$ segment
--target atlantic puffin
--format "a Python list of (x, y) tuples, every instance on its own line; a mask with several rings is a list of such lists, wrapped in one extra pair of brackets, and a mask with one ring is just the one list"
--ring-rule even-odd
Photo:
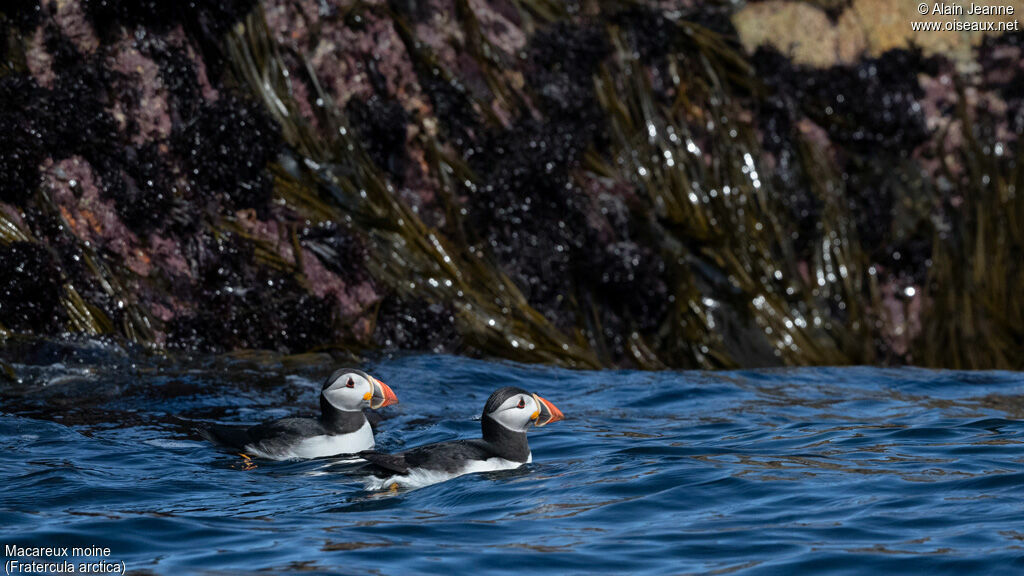
[(364, 469), (372, 474), (365, 486), (371, 490), (420, 487), (470, 473), (514, 469), (533, 460), (527, 440), (527, 430), (532, 425), (538, 427), (564, 419), (562, 412), (550, 402), (519, 387), (502, 387), (493, 393), (486, 402), (481, 418), (482, 438), (451, 441), (431, 444), (392, 454), (369, 451), (359, 452), (359, 456), (371, 463)]
[(247, 461), (250, 455), (276, 460), (306, 459), (358, 453), (373, 448), (375, 444), (373, 430), (363, 411), (365, 406), (375, 410), (398, 402), (396, 395), (388, 385), (358, 369), (344, 368), (335, 371), (323, 382), (320, 397), (321, 415), (317, 418), (288, 417), (246, 428), (226, 425), (214, 425), (199, 431), (209, 440), (240, 452)]

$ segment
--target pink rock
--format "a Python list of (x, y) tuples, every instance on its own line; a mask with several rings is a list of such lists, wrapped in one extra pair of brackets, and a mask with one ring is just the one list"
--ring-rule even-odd
[(170, 136), (172, 123), (169, 112), (168, 95), (161, 78), (159, 66), (152, 60), (141, 53), (136, 47), (133, 39), (126, 35), (119, 40), (111, 49), (108, 64), (110, 68), (126, 76), (134, 86), (138, 88), (138, 98), (118, 98), (118, 108), (123, 114), (115, 116), (124, 128), (130, 116), (138, 130), (129, 136), (136, 146), (155, 139), (164, 139)]
[(176, 275), (192, 279), (192, 272), (181, 252), (179, 245), (171, 240), (152, 232), (147, 239), (152, 259), (156, 262), (160, 269), (172, 275)]
[(153, 267), (149, 256), (140, 248), (138, 238), (121, 221), (111, 200), (103, 198), (96, 183), (92, 169), (88, 162), (80, 157), (74, 156), (55, 163), (49, 159), (44, 163), (43, 189), (48, 192), (76, 237), (98, 248), (103, 248), (120, 256), (127, 267), (140, 276), (148, 276)]
[(41, 87), (51, 88), (56, 77), (52, 67), (53, 63), (53, 58), (46, 49), (43, 28), (41, 25), (35, 31), (27, 42), (26, 51), (26, 65), (32, 76)]
[(193, 65), (198, 83), (200, 87), (202, 97), (207, 101), (212, 102), (217, 100), (219, 96), (218, 91), (212, 85), (209, 80), (207, 73), (204, 59), (199, 55), (185, 34), (184, 30), (180, 24), (166, 34), (166, 41), (172, 45), (184, 50), (187, 56)]
[(338, 303), (343, 317), (352, 318), (362, 315), (367, 309), (379, 299), (372, 285), (367, 281), (348, 282), (325, 268), (317, 256), (308, 250), (302, 249), (302, 256), (303, 273), (313, 293), (320, 297), (332, 296)]
[(294, 262), (295, 258), (291, 240), (287, 228), (280, 223), (288, 221), (286, 216), (276, 211), (270, 220), (260, 220), (252, 209), (246, 209), (235, 212), (237, 221), (247, 233), (269, 245), (284, 261)]
[(80, 1), (62, 0), (50, 5), (56, 5), (56, 12), (54, 16), (54, 21), (64, 36), (68, 38), (83, 55), (94, 54), (99, 47), (99, 39), (92, 25), (87, 18)]
[(492, 46), (501, 50), (507, 55), (511, 56), (524, 49), (527, 43), (526, 36), (520, 25), (518, 8), (511, 2), (502, 0), (469, 0), (468, 4), (473, 11), (480, 25), (482, 33)]
[(889, 281), (880, 286), (882, 297), (882, 308), (880, 312), (883, 318), (881, 333), (882, 338), (893, 352), (900, 357), (905, 357), (909, 352), (914, 341), (920, 334), (922, 329), (921, 316), (923, 305), (923, 297), (921, 287), (917, 286), (911, 286), (914, 290), (912, 296), (907, 296), (906, 288), (900, 285), (895, 281)]
[(373, 92), (369, 69), (370, 63), (383, 78), (388, 94), (404, 102), (410, 98), (422, 98), (410, 59), (400, 38), (396, 32), (390, 19), (377, 17), (365, 12), (363, 29), (355, 30), (346, 26), (329, 27), (322, 30), (321, 37), (313, 52), (311, 62), (322, 85), (330, 91), (337, 105), (343, 108), (351, 97), (368, 98)]

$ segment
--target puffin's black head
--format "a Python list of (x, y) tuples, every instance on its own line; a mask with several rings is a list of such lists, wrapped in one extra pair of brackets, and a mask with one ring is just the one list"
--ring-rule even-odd
[(482, 417), (492, 419), (508, 429), (519, 432), (525, 432), (530, 424), (540, 427), (564, 418), (562, 412), (550, 402), (535, 394), (529, 393), (521, 388), (509, 386), (501, 388), (493, 393), (488, 399), (485, 405)]
[(366, 373), (358, 369), (344, 368), (335, 371), (323, 382), (321, 396), (322, 404), (326, 402), (338, 410), (349, 411), (357, 411), (367, 406), (373, 409), (378, 409), (398, 402), (396, 395), (389, 386)]

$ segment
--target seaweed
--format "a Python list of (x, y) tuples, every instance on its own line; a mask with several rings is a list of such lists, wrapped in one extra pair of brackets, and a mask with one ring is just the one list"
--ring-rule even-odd
[[(611, 121), (612, 163), (596, 155), (588, 156), (588, 170), (617, 178), (642, 191), (657, 222), (665, 262), (670, 264), (669, 277), (675, 278), (673, 309), (659, 333), (637, 334), (656, 351), (676, 351), (658, 355), (673, 365), (730, 366), (745, 356), (759, 356), (749, 348), (760, 337), (775, 356), (787, 362), (842, 362), (844, 358), (832, 333), (840, 330), (838, 325), (807, 318), (820, 309), (796, 268), (786, 224), (755, 158), (761, 157), (749, 125), (732, 119), (740, 118), (737, 97), (753, 89), (747, 66), (716, 33), (691, 22), (676, 21), (679, 43), (690, 48), (669, 54), (665, 65), (674, 69), (671, 101), (652, 85), (630, 37), (638, 32), (625, 29), (609, 29), (617, 55), (597, 79), (601, 104)], [(725, 325), (742, 332), (746, 348), (736, 348), (737, 337), (723, 338)]]
[(351, 134), (341, 110), (334, 107), (328, 94), (318, 94), (330, 112), (332, 141), (320, 142), (295, 111), (280, 53), (267, 29), (262, 12), (258, 10), (248, 18), (245, 28), (230, 34), (229, 49), (236, 76), (262, 98), (282, 127), (283, 137), (303, 155), (306, 169), (294, 174), (279, 172), (277, 191), (289, 206), (336, 221), (351, 221), (366, 234), (367, 247), (375, 255), (367, 262), (375, 280), (394, 287), (399, 295), (453, 305), (459, 332), (479, 350), (505, 355), (515, 353), (522, 358), (596, 367), (596, 359), (562, 335), (531, 307), (515, 285), (479, 251), (455, 246), (439, 232), (427, 228), (415, 213), (395, 198), (395, 190)]
[[(958, 369), (1019, 369), (1023, 366), (1020, 351), (1024, 345), (1024, 308), (1018, 293), (1024, 279), (1024, 227), (1024, 153), (1024, 147), (1019, 147), (1015, 155), (997, 154), (978, 139), (993, 120), (971, 112), (967, 105), (964, 84), (957, 82), (957, 113), (965, 143), (957, 150), (945, 150), (943, 171), (946, 177), (963, 185), (963, 204), (957, 209), (948, 211), (946, 225), (937, 229), (927, 287), (930, 303), (922, 336), (915, 344), (915, 354), (927, 365)], [(957, 178), (949, 159), (954, 156), (965, 169), (962, 178)]]
[(474, 157), (470, 165), (476, 169), (480, 182), (469, 198), (470, 211), (466, 226), (481, 236), (491, 252), (523, 290), (529, 301), (549, 318), (559, 320), (565, 325), (565, 312), (560, 312), (565, 286), (571, 283), (573, 254), (583, 248), (584, 240), (579, 233), (586, 227), (575, 199), (580, 195), (568, 180), (568, 170), (582, 153), (575, 134), (566, 125), (557, 123), (548, 124), (525, 118), (507, 131), (490, 138), (481, 148), (484, 152)]
[(353, 230), (340, 226), (334, 222), (327, 220), (305, 226), (298, 232), (297, 239), (302, 246), (307, 247), (330, 269), (335, 271), (348, 282), (355, 283), (370, 280), (366, 267), (369, 253), (364, 242)]
[[(64, 329), (96, 335), (118, 331), (140, 341), (150, 341), (154, 335), (146, 313), (137, 307), (125, 286), (125, 273), (111, 269), (97, 247), (73, 235), (67, 219), (45, 190), (40, 189), (40, 167), (47, 156), (54, 162), (75, 156), (83, 157), (98, 176), (100, 189), (124, 209), (125, 182), (122, 168), (124, 160), (119, 154), (122, 140), (115, 121), (108, 111), (107, 86), (116, 83), (118, 76), (104, 67), (100, 55), (84, 56), (50, 23), (46, 23), (44, 33), (47, 46), (54, 54), (53, 66), (56, 75), (51, 88), (42, 88), (18, 73), (9, 74), (2, 79), (6, 105), (0, 120), (10, 125), (15, 136), (8, 145), (16, 149), (2, 164), (11, 176), (3, 197), (16, 205), (32, 207), (24, 214), (30, 230), (19, 229), (8, 241), (37, 241), (46, 246), (51, 267), (44, 266), (46, 279), (57, 293), (44, 292), (47, 314), (21, 317), (34, 319), (40, 325), (36, 327), (23, 326), (46, 333), (54, 331), (51, 317)], [(32, 295), (8, 290), (10, 297), (32, 302)], [(53, 301), (60, 303), (60, 314), (48, 314)]]

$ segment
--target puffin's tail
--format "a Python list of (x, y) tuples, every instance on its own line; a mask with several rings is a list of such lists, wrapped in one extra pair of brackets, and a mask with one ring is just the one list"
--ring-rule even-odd
[(211, 442), (230, 448), (238, 450), (244, 450), (251, 440), (245, 427), (230, 426), (214, 424), (204, 428), (197, 428), (196, 432), (205, 439)]

